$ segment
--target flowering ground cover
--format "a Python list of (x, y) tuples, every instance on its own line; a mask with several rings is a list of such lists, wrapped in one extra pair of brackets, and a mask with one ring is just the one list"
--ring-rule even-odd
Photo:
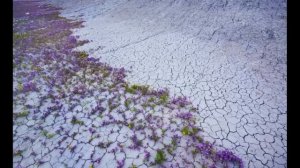
[(73, 49), (89, 41), (78, 41), (78, 37), (72, 36), (72, 29), (82, 26), (80, 22), (60, 17), (58, 8), (35, 1), (14, 1), (13, 40), (13, 97), (14, 101), (13, 112), (13, 133), (14, 167), (119, 167), (226, 167), (244, 167), (241, 159), (233, 153), (204, 139), (201, 135), (204, 130), (195, 126), (196, 121), (194, 117), (195, 112), (201, 110), (194, 107), (186, 97), (171, 97), (167, 88), (154, 90), (149, 86), (129, 83), (125, 79), (127, 71), (123, 68), (114, 68), (102, 62), (98, 59), (92, 58), (84, 51), (77, 51)]

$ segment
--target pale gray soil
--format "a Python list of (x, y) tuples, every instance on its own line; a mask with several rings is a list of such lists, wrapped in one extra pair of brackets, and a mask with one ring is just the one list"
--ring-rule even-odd
[(286, 93), (286, 1), (282, 0), (233, 1), (227, 0), (216, 1), (208, 0), (199, 1), (193, 0), (167, 0), (163, 1), (139, 0), (48, 0), (46, 1), (58, 6), (63, 7), (62, 16), (83, 20), (85, 27), (74, 31), (82, 39), (87, 39), (92, 41), (78, 49), (87, 51), (93, 56), (115, 67), (123, 67), (132, 71), (127, 78), (131, 83), (148, 84), (154, 87), (166, 87), (175, 95), (184, 95), (190, 98), (195, 106), (199, 107), (198, 124), (204, 128), (206, 138), (233, 151), (245, 161), (245, 167), (267, 167), (272, 168), (287, 167), (286, 116), (287, 112)]

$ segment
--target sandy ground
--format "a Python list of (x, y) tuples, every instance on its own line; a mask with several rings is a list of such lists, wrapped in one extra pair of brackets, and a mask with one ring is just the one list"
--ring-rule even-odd
[(173, 95), (184, 95), (190, 98), (195, 106), (199, 107), (198, 124), (204, 128), (207, 138), (234, 151), (246, 162), (245, 167), (286, 167), (286, 109), (286, 1), (281, 0), (271, 1), (225, 1), (168, 0), (164, 1), (144, 0), (74, 0), (70, 1), (62, 0), (46, 0), (54, 5), (62, 7), (62, 16), (85, 21), (84, 27), (73, 31), (83, 39), (87, 39), (91, 42), (79, 48), (87, 51), (93, 56), (115, 67), (124, 67), (131, 72), (127, 78), (131, 83), (148, 84), (154, 87), (168, 87)]

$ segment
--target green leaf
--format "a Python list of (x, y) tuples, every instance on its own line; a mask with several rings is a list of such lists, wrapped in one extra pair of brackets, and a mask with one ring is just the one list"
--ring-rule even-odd
[(166, 159), (165, 154), (163, 150), (158, 150), (156, 154), (155, 161), (155, 163), (159, 164), (163, 163)]
[(182, 134), (185, 135), (189, 135), (190, 134), (188, 126), (185, 126), (181, 131)]

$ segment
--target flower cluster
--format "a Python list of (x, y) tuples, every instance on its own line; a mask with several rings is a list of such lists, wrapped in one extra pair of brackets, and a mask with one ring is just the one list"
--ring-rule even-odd
[(123, 168), (125, 164), (125, 159), (121, 159), (123, 160), (117, 161), (117, 168)]
[(196, 147), (199, 151), (199, 152), (203, 154), (204, 156), (209, 157), (211, 156), (213, 147), (212, 144), (211, 144), (207, 142), (203, 143), (200, 143), (196, 145)]
[(191, 104), (187, 99), (187, 97), (183, 97), (179, 96), (179, 97), (173, 99), (172, 102), (172, 103), (181, 107), (185, 107), (187, 105)]
[(96, 113), (97, 112), (100, 114), (106, 110), (105, 108), (99, 105), (96, 106), (96, 107), (92, 109), (91, 113), (92, 115)]
[(237, 163), (239, 166), (239, 168), (243, 168), (244, 167), (243, 164), (242, 160), (238, 157), (236, 156), (230, 151), (226, 149), (225, 150), (219, 151), (216, 153), (216, 156), (220, 161), (225, 162)]
[(111, 151), (108, 152), (113, 153), (115, 154), (118, 150), (118, 147), (113, 148)]
[(81, 94), (85, 93), (86, 89), (87, 88), (83, 85), (81, 85), (79, 86), (74, 88), (73, 93), (76, 94)]
[(93, 134), (97, 131), (95, 129), (91, 128), (89, 128), (89, 132), (92, 134)]
[(145, 150), (144, 153), (144, 159), (145, 161), (149, 161), (150, 156), (150, 152), (149, 152)]
[(125, 69), (123, 68), (119, 68), (121, 69), (114, 69), (113, 74), (112, 72), (113, 81), (117, 83), (121, 83), (125, 82), (124, 80), (126, 76), (125, 71)]
[(191, 119), (193, 116), (190, 112), (185, 112), (187, 113), (182, 113), (175, 115), (178, 117), (182, 119), (187, 120)]
[(130, 138), (133, 143), (129, 148), (134, 149), (138, 149), (139, 151), (141, 144), (142, 146), (142, 141), (138, 140), (136, 135), (134, 135)]
[(30, 83), (25, 83), (23, 86), (23, 91), (22, 89), (23, 92), (38, 91), (36, 84), (32, 82), (28, 82)]

